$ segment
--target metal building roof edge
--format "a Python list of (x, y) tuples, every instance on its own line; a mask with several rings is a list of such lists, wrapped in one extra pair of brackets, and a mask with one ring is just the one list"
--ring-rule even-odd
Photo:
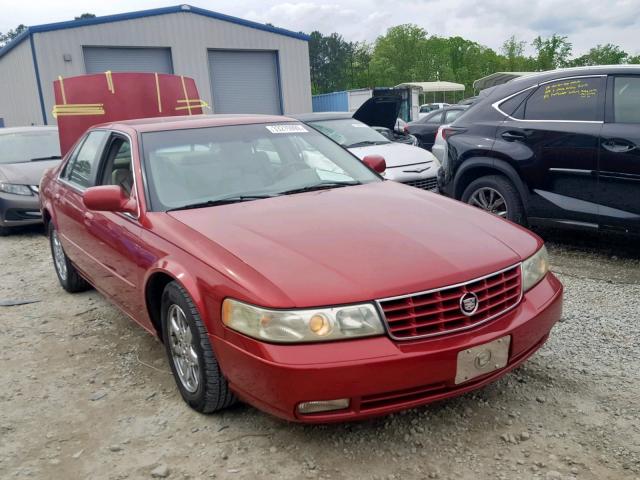
[(115, 22), (181, 12), (191, 13), (232, 23), (247, 27), (294, 38), (305, 41), (309, 41), (310, 37), (306, 34), (264, 24), (188, 5), (183, 4), (174, 6), (108, 15), (97, 17), (44, 24), (29, 27), (0, 49), (0, 58), (17, 46), (25, 39), (35, 33), (39, 33)]

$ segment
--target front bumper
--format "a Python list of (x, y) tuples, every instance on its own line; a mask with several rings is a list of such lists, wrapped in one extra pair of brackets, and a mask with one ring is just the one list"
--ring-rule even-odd
[[(353, 420), (383, 415), (465, 393), (480, 387), (499, 378), (523, 362), (545, 343), (551, 329), (561, 316), (563, 287), (553, 274), (548, 274), (538, 285), (526, 293), (518, 307), (501, 317), (477, 328), (457, 334), (423, 340), (395, 342), (386, 336), (357, 340), (305, 345), (269, 345), (225, 329), (225, 338), (210, 335), (214, 350), (232, 390), (243, 400), (259, 409), (288, 420), (309, 423), (323, 423)], [(507, 367), (458, 385), (454, 384), (458, 351), (493, 341), (506, 335), (512, 335)], [(349, 398), (351, 403), (348, 409), (331, 412), (302, 415), (295, 409), (300, 402)]]
[(38, 224), (42, 222), (38, 195), (34, 194), (29, 196), (23, 195), (18, 195), (0, 192), (0, 226), (5, 227), (9, 227)]
[(437, 171), (440, 165), (436, 162), (426, 163), (397, 167), (388, 167), (383, 176), (385, 179), (405, 184), (425, 190), (433, 191), (437, 191)]

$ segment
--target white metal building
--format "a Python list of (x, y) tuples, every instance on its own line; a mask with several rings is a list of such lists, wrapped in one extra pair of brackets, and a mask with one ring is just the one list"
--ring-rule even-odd
[(53, 83), (59, 76), (67, 77), (90, 73), (131, 71), (181, 74), (195, 79), (201, 98), (210, 104), (213, 113), (298, 113), (311, 111), (311, 96), (308, 37), (304, 34), (253, 22), (187, 5), (176, 6), (30, 27), (0, 50), (0, 126), (18, 126), (56, 123), (51, 113), (54, 104)]

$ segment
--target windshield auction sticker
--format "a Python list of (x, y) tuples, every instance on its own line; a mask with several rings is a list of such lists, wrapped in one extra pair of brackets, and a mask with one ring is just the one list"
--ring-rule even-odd
[(303, 125), (293, 125), (269, 125), (265, 126), (270, 132), (275, 134), (290, 133), (307, 133), (308, 131)]

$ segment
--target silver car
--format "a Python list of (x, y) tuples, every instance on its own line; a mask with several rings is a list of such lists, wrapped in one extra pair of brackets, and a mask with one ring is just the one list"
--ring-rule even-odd
[(385, 158), (387, 169), (383, 174), (385, 178), (426, 190), (437, 191), (437, 180), (436, 176), (440, 165), (436, 158), (429, 152), (421, 148), (398, 142), (392, 142), (374, 129), (353, 117), (351, 113), (335, 112), (324, 112), (322, 113), (312, 113), (294, 116), (299, 120), (329, 137), (362, 160), (366, 155), (377, 154)]
[(35, 224), (42, 222), (39, 203), (38, 190), (39, 182), (45, 170), (58, 164), (60, 160), (60, 150), (58, 132), (57, 127), (20, 127), (18, 128), (0, 128), (0, 235), (6, 235), (11, 231), (11, 227)]

